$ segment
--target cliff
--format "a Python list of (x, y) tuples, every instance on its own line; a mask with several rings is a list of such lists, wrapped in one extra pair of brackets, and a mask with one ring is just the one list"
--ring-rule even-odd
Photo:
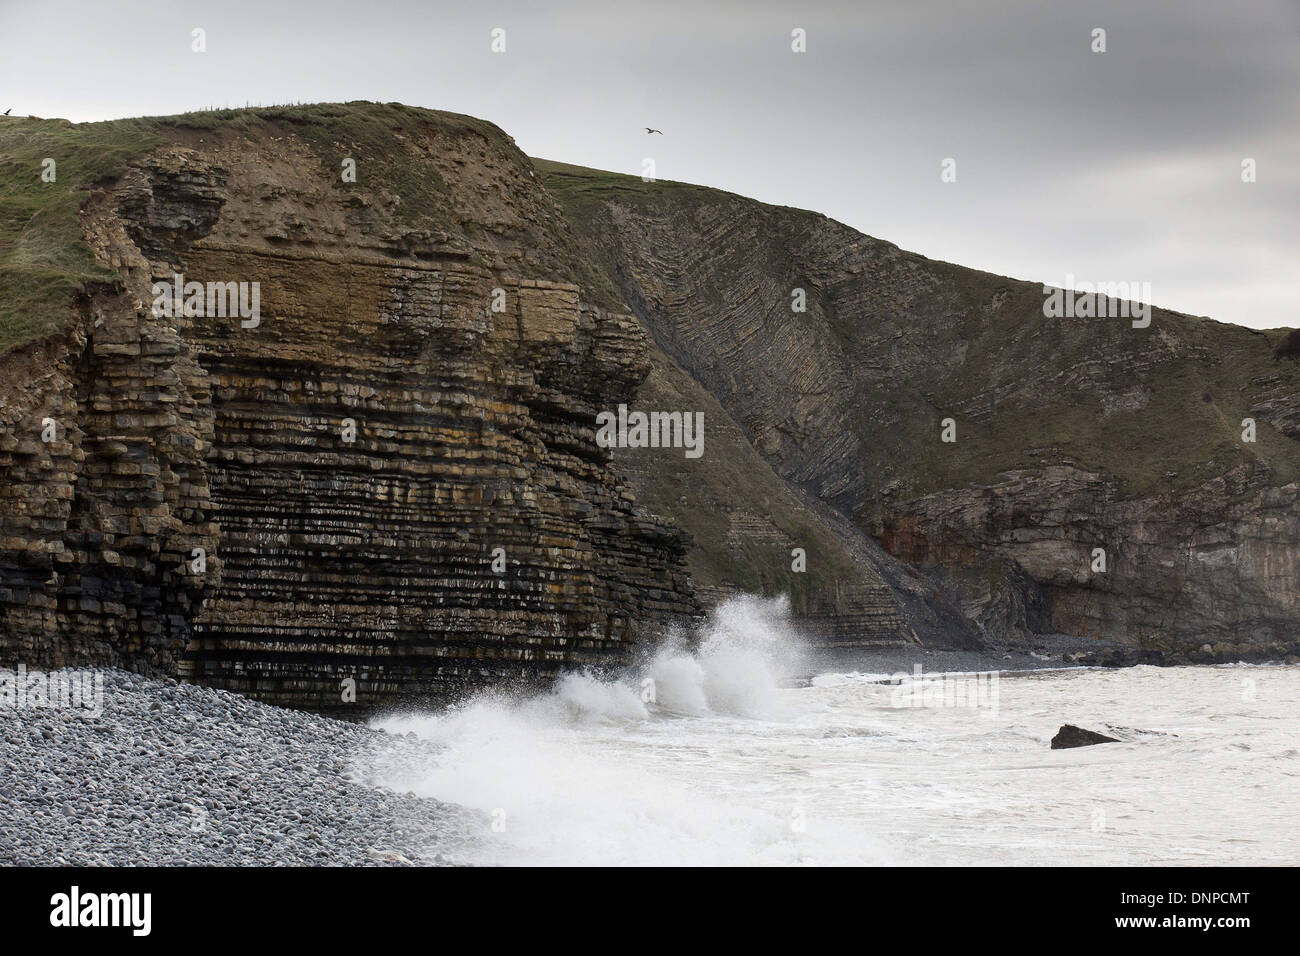
[[(926, 578), (984, 640), (1016, 644), (1053, 632), (1122, 643), (1129, 659), (1199, 660), (1294, 654), (1300, 646), (1300, 434), (1300, 375), (1294, 362), (1275, 362), (1273, 352), (1286, 330), (1260, 332), (1155, 308), (1145, 328), (1121, 317), (1047, 318), (1042, 286), (929, 260), (810, 212), (770, 206), (716, 190), (616, 175), (557, 163), (538, 163), (595, 258), (646, 327), (660, 352), (721, 404), (748, 442), (787, 484), (828, 507)], [(708, 543), (707, 518), (686, 508), (663, 510)], [(793, 311), (793, 290), (803, 290), (807, 311)], [(1255, 441), (1243, 441), (1243, 420), (1255, 421)], [(953, 420), (955, 442), (942, 441), (944, 419)]]
[[(819, 216), (711, 190), (529, 160), (499, 128), (473, 118), (394, 105), (344, 104), (215, 112), (95, 124), (4, 118), (0, 141), (0, 660), (38, 666), (102, 663), (179, 676), (294, 706), (342, 710), (353, 686), (360, 706), (452, 694), (487, 683), (544, 681), (566, 667), (627, 664), (641, 642), (736, 592), (787, 593), (805, 633), (830, 646), (1027, 644), (1050, 632), (1115, 642), (1150, 660), (1219, 659), (1296, 653), (1300, 540), (1300, 373), (1271, 355), (1283, 332), (1261, 333), (1156, 309), (1143, 330), (1117, 319), (1045, 319), (1042, 287), (928, 260)], [(704, 450), (602, 447), (596, 415), (619, 407), (704, 415)], [(1257, 441), (1240, 440), (1245, 417), (1257, 420)], [(954, 420), (957, 441), (940, 441), (942, 420)]]
[[(682, 560), (686, 540), (677, 528), (637, 507), (591, 435), (597, 410), (628, 399), (649, 370), (644, 333), (576, 257), (572, 237), (525, 156), (495, 127), (469, 118), (392, 106), (352, 105), (191, 116), (113, 124), (139, 141), (113, 175), (65, 187), (94, 260), (46, 334), (11, 348), (3, 358), (0, 448), (0, 655), (37, 666), (101, 662), (172, 673), (290, 705), (339, 708), (350, 677), (360, 704), (449, 693), (485, 682), (544, 679), (566, 666), (628, 662), (639, 628), (690, 618), (698, 611)], [(185, 281), (257, 288), (259, 314), (160, 314), (155, 283), (170, 284)], [(108, 135), (103, 128), (19, 120), (2, 132), (65, 156)], [(342, 176), (343, 160), (355, 159), (356, 182)]]

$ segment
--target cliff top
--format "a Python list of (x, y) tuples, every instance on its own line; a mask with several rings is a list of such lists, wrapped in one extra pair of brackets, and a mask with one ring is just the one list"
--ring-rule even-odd
[(356, 160), (356, 181), (346, 184), (347, 194), (334, 197), (372, 232), (463, 240), (473, 258), (490, 268), (504, 244), (539, 277), (578, 282), (597, 305), (619, 307), (610, 285), (579, 253), (563, 219), (544, 191), (524, 187), (535, 176), (532, 164), (510, 137), (492, 123), (465, 115), (394, 104), (354, 102), (215, 110), (79, 124), (60, 119), (0, 117), (0, 353), (57, 333), (71, 317), (70, 298), (85, 282), (114, 280), (115, 274), (97, 264), (82, 235), (77, 213), (94, 191), (111, 184), (157, 148), (173, 144), (216, 156), (218, 166), (242, 140), (296, 139), (319, 160), (319, 181), (343, 189), (339, 163), (346, 157)]

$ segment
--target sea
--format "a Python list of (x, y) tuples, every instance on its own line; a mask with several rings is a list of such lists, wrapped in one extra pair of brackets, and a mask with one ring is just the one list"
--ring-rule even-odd
[[(1300, 862), (1300, 666), (1256, 665), (1049, 669), (1021, 672), (931, 673), (914, 667), (894, 673), (823, 667), (796, 630), (784, 601), (740, 597), (719, 607), (700, 634), (673, 636), (635, 667), (620, 675), (567, 674), (546, 692), (524, 697), (488, 692), (443, 710), (389, 715), (375, 724), (393, 734), (414, 734), (436, 744), (427, 763), (381, 771), (381, 784), (466, 808), (465, 822), (440, 851), (453, 862), (475, 865), (542, 866), (592, 865), (637, 866), (1293, 865)], [(1064, 723), (1119, 738), (1113, 743), (1053, 751), (1049, 742)]]

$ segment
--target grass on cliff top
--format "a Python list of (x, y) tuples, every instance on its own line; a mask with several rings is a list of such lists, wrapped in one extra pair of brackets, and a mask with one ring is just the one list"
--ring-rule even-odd
[(611, 199), (646, 201), (670, 194), (677, 202), (694, 199), (701, 201), (714, 201), (723, 197), (733, 197), (750, 202), (759, 202), (716, 188), (660, 179), (647, 182), (638, 175), (624, 174), (532, 157), (532, 162), (547, 189), (571, 214), (583, 217)]
[[(293, 134), (309, 146), (327, 169), (338, 170), (342, 157), (358, 158), (358, 182), (399, 196), (391, 224), (398, 229), (454, 231), (466, 225), (454, 220), (449, 188), (430, 163), (418, 161), (431, 131), (458, 139), (470, 134), (483, 139), (483, 150), (530, 173), (531, 162), (496, 125), (470, 116), (391, 103), (361, 102), (250, 107), (77, 124), (59, 119), (0, 117), (0, 354), (61, 331), (74, 318), (72, 295), (88, 280), (111, 280), (115, 274), (97, 265), (82, 236), (77, 214), (94, 188), (111, 185), (133, 163), (167, 141), (190, 145), (245, 136)], [(622, 305), (603, 271), (588, 262), (566, 230), (535, 226), (546, 234), (521, 235), (520, 244), (553, 247), (555, 262), (541, 262), (583, 285), (596, 303), (611, 309)], [(42, 161), (48, 157), (56, 162), (55, 182), (42, 182)]]
[[(129, 121), (75, 125), (67, 121), (0, 117), (0, 353), (60, 331), (72, 314), (72, 295), (85, 280), (111, 280), (115, 274), (97, 265), (83, 238), (77, 213), (93, 187), (119, 177), (131, 160), (147, 152), (158, 140), (153, 134)], [(45, 159), (54, 159), (54, 182), (42, 181)]]

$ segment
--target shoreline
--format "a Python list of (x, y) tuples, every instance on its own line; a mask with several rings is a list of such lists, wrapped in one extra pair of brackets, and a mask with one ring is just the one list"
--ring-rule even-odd
[[(481, 812), (411, 792), (398, 783), (440, 758), (442, 746), (416, 736), (263, 703), (222, 690), (106, 669), (102, 713), (93, 719), (69, 709), (0, 705), (0, 865), (359, 866), (456, 864), (490, 821)], [(1007, 653), (928, 651), (919, 647), (820, 656), (824, 669), (782, 685), (791, 688), (811, 687), (813, 675), (855, 672), (867, 682), (886, 684), (918, 662), (932, 676), (995, 670), (1002, 676), (1047, 676), (1064, 671), (1098, 671), (1104, 668)], [(1295, 666), (1292, 661), (1217, 663), (1213, 668)]]
[(1004, 647), (973, 650), (935, 649), (913, 646), (865, 648), (819, 648), (810, 652), (796, 679), (805, 680), (828, 673), (853, 673), (891, 677), (901, 674), (911, 675), (918, 664), (926, 675), (998, 672), (1002, 677), (1053, 671), (1089, 670), (1108, 671), (1141, 666), (1206, 668), (1240, 666), (1293, 666), (1300, 662), (1290, 657), (1275, 657), (1256, 660), (1237, 659), (1231, 660), (1164, 660), (1132, 654), (1107, 660), (1073, 650), (1054, 649), (1055, 653)]

